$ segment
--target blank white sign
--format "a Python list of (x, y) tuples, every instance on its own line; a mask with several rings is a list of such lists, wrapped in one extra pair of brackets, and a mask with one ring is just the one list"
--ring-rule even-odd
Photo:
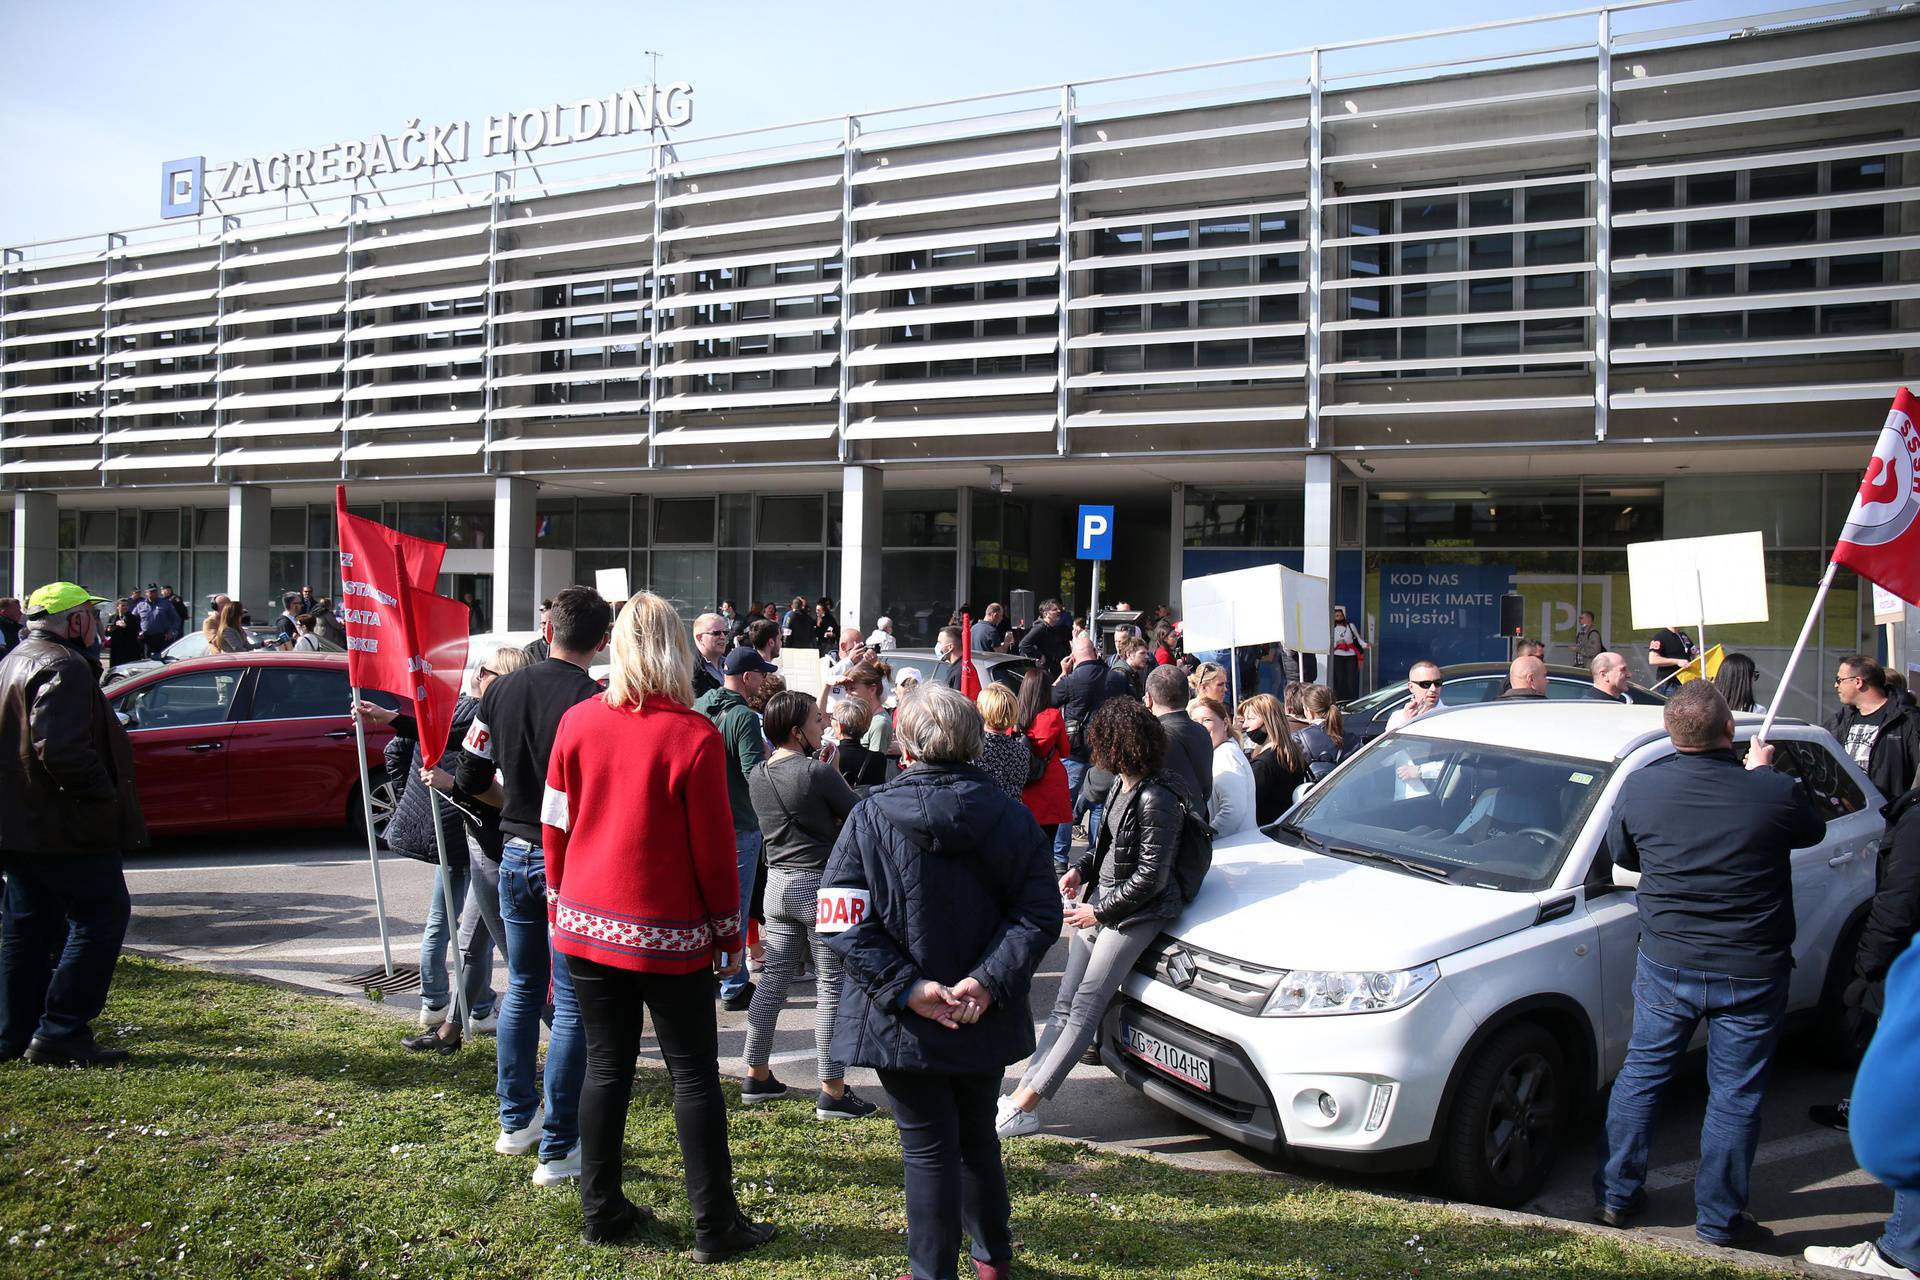
[(616, 567), (596, 570), (595, 580), (598, 593), (610, 603), (617, 605), (623, 603), (630, 598), (628, 570)]
[(1304, 652), (1327, 653), (1331, 648), (1329, 590), (1327, 581), (1272, 564), (1187, 579), (1182, 583), (1183, 643), (1189, 653), (1278, 643)]
[(1631, 608), (1634, 630), (1651, 630), (1677, 625), (1723, 625), (1769, 621), (1763, 538), (1759, 530), (1743, 533), (1630, 544), (1628, 548)]

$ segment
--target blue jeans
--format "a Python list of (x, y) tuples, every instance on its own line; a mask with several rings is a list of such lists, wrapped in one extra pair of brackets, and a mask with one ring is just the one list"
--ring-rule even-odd
[[(450, 878), (455, 905), (464, 917), (472, 878), (469, 866), (450, 866), (450, 876), (436, 868), (431, 901), (421, 944), (420, 961), (422, 1007), (434, 1010), (446, 1007), (451, 997), (448, 951), (457, 934), (465, 931), (458, 928), (459, 921), (448, 923), (442, 880)], [(461, 956), (465, 969), (465, 998), (468, 1010), (475, 1020), (487, 1018), (496, 1005), (496, 995), (492, 987), (492, 936), (483, 929), (469, 934)]]
[(1893, 1211), (1885, 1225), (1882, 1236), (1877, 1243), (1878, 1250), (1890, 1260), (1910, 1270), (1920, 1270), (1920, 1191), (1896, 1191)]
[[(736, 862), (740, 885), (740, 908), (741, 928), (743, 939), (753, 890), (756, 880), (763, 838), (759, 830), (735, 832)], [(720, 981), (719, 994), (722, 1000), (731, 998), (743, 991), (749, 980), (748, 970), (744, 960), (735, 975)]]
[(6, 871), (4, 918), (0, 931), (0, 1045), (10, 1052), (24, 1050), (33, 1038), (81, 1045), (91, 1039), (90, 1024), (104, 1008), (131, 912), (120, 853), (73, 855), (10, 853), (0, 857)]
[[(1056, 873), (1064, 873), (1070, 860), (1074, 822), (1069, 821), (1060, 824), (1054, 835), (1053, 857)], [(1063, 760), (1069, 791), (1069, 805), (1076, 805), (1079, 798), (1084, 777), (1089, 767), (1088, 761), (1069, 755)]]
[(505, 841), (500, 876), (500, 909), (508, 940), (508, 991), (500, 1006), (497, 1030), (497, 1090), (501, 1128), (509, 1132), (529, 1125), (542, 1099), (536, 1085), (540, 1017), (551, 981), (553, 1009), (544, 1083), (545, 1127), (539, 1151), (542, 1162), (562, 1158), (574, 1148), (578, 1138), (578, 1107), (585, 1069), (584, 1037), (577, 1000), (564, 957), (551, 949), (547, 919), (544, 857), (542, 849), (518, 838)]
[(1750, 1170), (1759, 1139), (1759, 1111), (1771, 1062), (1782, 1031), (1788, 998), (1789, 977), (1754, 979), (1671, 968), (1639, 955), (1634, 986), (1635, 1016), (1627, 1057), (1614, 1084), (1606, 1122), (1607, 1161), (1595, 1177), (1596, 1198), (1621, 1211), (1645, 1183), (1650, 1135), (1661, 1094), (1675, 1074), (1697, 1025), (1706, 1020), (1708, 1103), (1703, 1123), (1695, 1189), (1696, 1234), (1712, 1243), (1727, 1243), (1748, 1200)]

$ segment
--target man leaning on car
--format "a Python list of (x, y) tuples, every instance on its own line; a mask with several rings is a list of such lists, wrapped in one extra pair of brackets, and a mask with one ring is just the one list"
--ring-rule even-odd
[(0, 663), (0, 861), (7, 874), (3, 945), (0, 949), (0, 1061), (22, 1056), (39, 1063), (91, 1066), (118, 1064), (128, 1053), (96, 1044), (89, 1024), (103, 1010), (131, 909), (121, 861), (125, 850), (146, 847), (147, 836), (134, 784), (132, 751), (127, 735), (100, 692), (97, 647), (101, 635), (95, 597), (73, 583), (54, 582), (35, 591), (28, 599), (26, 636)]
[(1744, 770), (1732, 751), (1734, 719), (1718, 688), (1703, 679), (1682, 687), (1663, 707), (1664, 725), (1678, 753), (1630, 776), (1621, 787), (1608, 837), (1616, 864), (1641, 874), (1636, 896), (1641, 935), (1635, 982), (1633, 1028), (1626, 1058), (1615, 1081), (1606, 1122), (1606, 1164), (1595, 1174), (1596, 1220), (1622, 1227), (1644, 1208), (1649, 1141), (1657, 1105), (1701, 1020), (1708, 1022), (1707, 1077), (1709, 1095), (1695, 1184), (1696, 1234), (1708, 1243), (1730, 1247), (1768, 1234), (1745, 1210), (1765, 1083), (1787, 1010), (1795, 925), (1790, 850), (1818, 843), (1826, 829), (1794, 778), (1771, 770), (1772, 747), (1753, 743)]

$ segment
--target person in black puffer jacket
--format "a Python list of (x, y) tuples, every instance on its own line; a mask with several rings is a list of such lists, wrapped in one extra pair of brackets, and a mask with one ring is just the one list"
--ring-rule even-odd
[(1002, 1102), (996, 1130), (1005, 1139), (1039, 1132), (1038, 1105), (1052, 1096), (1093, 1041), (1109, 1003), (1144, 950), (1158, 934), (1160, 923), (1177, 915), (1183, 903), (1174, 873), (1185, 819), (1184, 782), (1167, 767), (1169, 734), (1147, 708), (1129, 699), (1111, 699), (1097, 711), (1086, 735), (1094, 764), (1113, 773), (1116, 780), (1093, 838), (1093, 849), (1060, 879), (1061, 895), (1073, 898), (1084, 884), (1094, 888), (1093, 900), (1073, 905), (1065, 919), (1075, 929), (1055, 1005), (1021, 1084)]
[[(449, 941), (458, 947), (464, 968), (466, 1005), (476, 1031), (492, 1027), (498, 1001), (491, 982), (495, 947), (505, 954), (505, 934), (499, 911), (498, 880), (502, 838), (496, 809), (459, 790), (452, 776), (463, 740), (480, 705), (477, 695), (460, 697), (447, 741), (433, 771), (434, 789), (443, 792), (437, 808), (451, 876), (452, 899), (458, 906), (457, 925), (449, 927), (442, 874), (436, 871), (421, 948), (421, 1033), (402, 1041), (411, 1050), (450, 1053), (460, 1049), (464, 1032), (450, 988), (447, 955)], [(399, 799), (382, 837), (389, 848), (410, 858), (439, 865), (430, 794), (421, 776), (425, 763), (413, 717), (361, 702), (361, 713), (372, 722), (390, 724), (395, 734), (384, 754)], [(494, 678), (527, 662), (523, 650), (503, 647), (474, 670), (475, 690), (482, 691)]]
[(1344, 737), (1340, 708), (1329, 687), (1321, 684), (1309, 684), (1300, 689), (1301, 707), (1309, 722), (1293, 734), (1294, 740), (1299, 747), (1309, 780), (1316, 783), (1328, 775), (1356, 749)]
[(924, 681), (901, 704), (897, 734), (908, 768), (852, 808), (823, 875), (815, 927), (844, 962), (845, 978), (832, 1047), (845, 1064), (876, 1067), (902, 1139), (909, 1247), (915, 1277), (954, 1278), (963, 1226), (970, 1239), (977, 1273), (991, 1280), (1008, 1276), (1011, 1259), (1010, 1205), (994, 1129), (993, 1100), (1005, 1066), (1028, 1056), (1036, 1045), (1027, 996), (1033, 976), (1059, 933), (1062, 911), (1050, 872), (1049, 845), (1030, 812), (969, 763), (978, 754), (983, 726), (973, 703), (955, 691)]

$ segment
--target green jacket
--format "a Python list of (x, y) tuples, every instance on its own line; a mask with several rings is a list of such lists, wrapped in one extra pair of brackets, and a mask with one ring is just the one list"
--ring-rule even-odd
[(712, 721), (720, 733), (726, 746), (728, 790), (734, 828), (738, 832), (758, 832), (759, 826), (750, 798), (747, 777), (765, 762), (767, 751), (760, 719), (740, 694), (723, 686), (709, 691), (696, 700), (694, 707)]

